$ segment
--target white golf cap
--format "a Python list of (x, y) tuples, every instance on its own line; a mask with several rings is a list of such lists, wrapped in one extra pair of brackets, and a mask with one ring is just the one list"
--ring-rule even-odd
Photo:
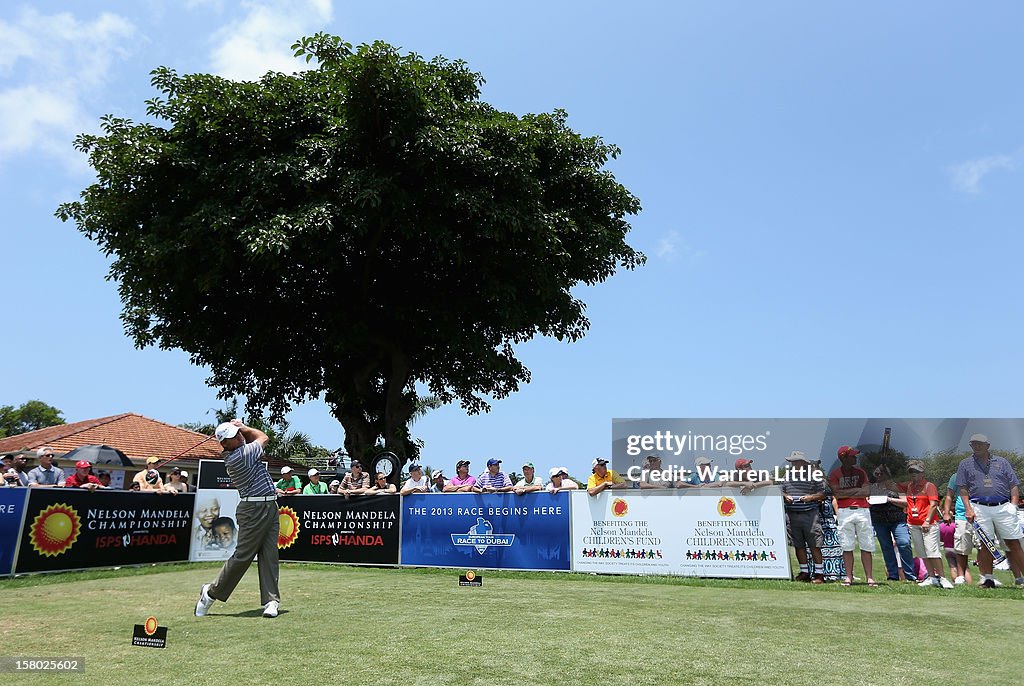
[(188, 472), (183, 470), (183, 471), (180, 472), (180, 476), (182, 479), (186, 479), (189, 477), (189, 473)]
[(307, 476), (311, 477), (315, 475), (319, 475), (319, 471), (315, 468), (310, 468), (307, 473)]
[(706, 457), (699, 457), (695, 459), (694, 464), (697, 466), (710, 465), (712, 462), (712, 460)]
[(235, 437), (239, 431), (239, 427), (229, 422), (219, 424), (215, 431), (215, 438), (219, 441), (223, 441)]
[(790, 462), (801, 461), (806, 461), (806, 454), (802, 451), (792, 451), (790, 455), (785, 458), (785, 460)]
[(604, 458), (600, 457), (599, 458), (595, 458), (592, 462), (592, 467), (595, 467), (601, 464), (607, 465), (610, 461)]
[(983, 434), (977, 433), (979, 434), (974, 434), (970, 437), (969, 442), (979, 442), (988, 444), (989, 440), (987, 436)]
[(549, 476), (552, 477), (561, 474), (568, 476), (568, 470), (564, 467), (554, 467), (549, 470)]
[(287, 466), (282, 467), (281, 470), (281, 474), (285, 474), (290, 473), (293, 471), (291, 467), (286, 465)]

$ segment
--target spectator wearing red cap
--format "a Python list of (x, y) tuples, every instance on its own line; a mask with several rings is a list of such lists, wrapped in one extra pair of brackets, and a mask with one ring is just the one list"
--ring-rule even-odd
[(774, 482), (770, 480), (759, 480), (757, 471), (752, 468), (753, 461), (748, 458), (738, 458), (735, 462), (735, 468), (734, 472), (735, 480), (726, 485), (732, 487), (739, 488), (742, 495), (747, 495), (754, 489), (772, 485)]
[(870, 489), (870, 481), (867, 473), (855, 463), (860, 452), (851, 446), (842, 446), (836, 452), (841, 464), (830, 474), (829, 479), (837, 501), (838, 509), (837, 515), (839, 532), (842, 545), (846, 577), (842, 584), (847, 587), (853, 583), (854, 548), (860, 546), (861, 561), (865, 571), (867, 586), (877, 587), (873, 574), (873, 562), (872, 553), (876, 550), (875, 533), (871, 522), (868, 497)]
[(91, 473), (91, 463), (86, 460), (80, 460), (75, 463), (75, 472), (65, 480), (65, 487), (72, 488), (83, 488), (92, 491), (104, 487), (98, 478)]

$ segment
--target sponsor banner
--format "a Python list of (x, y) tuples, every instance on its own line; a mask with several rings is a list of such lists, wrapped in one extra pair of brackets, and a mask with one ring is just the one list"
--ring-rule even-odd
[(194, 501), (193, 494), (165, 494), (102, 490), (91, 492), (81, 489), (30, 489), (16, 568), (18, 573), (179, 561), (187, 559)]
[(397, 565), (399, 560), (399, 511), (401, 498), (394, 496), (357, 496), (349, 498), (331, 495), (307, 495), (303, 496), (284, 496), (279, 499), (280, 526), (279, 535), (279, 555), (281, 560), (354, 564)]
[(594, 497), (581, 490), (572, 494), (573, 571), (624, 574), (657, 574), (712, 577), (790, 578), (790, 570), (782, 499), (777, 487), (764, 487), (744, 496), (732, 488), (694, 489), (639, 492), (635, 491), (605, 491)]
[(0, 575), (9, 575), (13, 573), (14, 561), (17, 548), (29, 489), (25, 488), (0, 488)]
[(510, 493), (488, 494), (418, 494), (402, 497), (402, 528), (401, 564), (410, 566), (467, 567), (478, 569), (565, 570), (570, 569), (569, 502), (567, 493), (536, 492), (520, 496)]
[[(802, 452), (809, 459), (821, 459), (820, 467), (826, 478), (839, 466), (837, 451), (842, 446), (852, 446), (862, 453), (857, 463), (869, 470), (883, 462), (898, 476), (905, 476), (906, 459), (922, 459), (928, 464), (930, 459), (948, 457), (944, 462), (949, 473), (935, 475), (934, 480), (941, 493), (943, 489), (938, 480), (949, 478), (957, 460), (970, 456), (970, 435), (986, 434), (994, 454), (1024, 454), (1024, 419), (948, 418), (800, 418), (782, 419), (760, 418), (636, 418), (612, 420), (612, 468), (627, 479), (644, 480), (643, 470), (649, 469), (648, 456), (658, 456), (661, 461), (657, 468), (659, 480), (677, 482), (695, 478), (702, 481), (734, 480), (737, 458), (751, 459), (759, 478), (776, 478), (789, 464), (785, 459), (795, 451)], [(703, 456), (712, 463), (699, 471), (696, 461)]]

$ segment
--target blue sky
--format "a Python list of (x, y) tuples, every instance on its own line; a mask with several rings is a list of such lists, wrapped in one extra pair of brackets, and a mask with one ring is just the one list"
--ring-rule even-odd
[[(297, 37), (325, 29), (355, 43), (381, 39), (420, 54), (464, 59), (487, 79), (482, 95), (497, 107), (519, 113), (565, 108), (576, 131), (600, 135), (624, 150), (611, 169), (644, 204), (629, 241), (650, 256), (646, 267), (581, 291), (592, 324), (589, 335), (574, 345), (539, 339), (518, 349), (534, 381), (483, 416), (467, 417), (457, 405), (434, 412), (415, 426), (428, 464), (451, 468), (459, 458), (502, 457), (510, 468), (530, 458), (543, 468), (560, 463), (583, 475), (594, 456), (610, 454), (611, 417), (1022, 416), (1018, 267), (1024, 179), (1024, 91), (1017, 87), (1024, 49), (1019, 37), (1024, 11), (1018, 3), (989, 3), (982, 9), (951, 2), (841, 5), (829, 3), (413, 2), (127, 0), (119, 2), (9, 2), (0, 7), (0, 203), (7, 327), (0, 341), (0, 405), (39, 398), (62, 409), (69, 422), (129, 411), (172, 423), (209, 419), (221, 404), (183, 351), (135, 350), (121, 330), (116, 285), (104, 280), (109, 262), (88, 240), (52, 216), (58, 203), (74, 198), (93, 178), (70, 141), (78, 131), (95, 131), (103, 113), (143, 119), (151, 69), (161, 65), (240, 78), (302, 67), (287, 48)], [(342, 445), (342, 431), (321, 401), (294, 410), (291, 425), (331, 448)]]

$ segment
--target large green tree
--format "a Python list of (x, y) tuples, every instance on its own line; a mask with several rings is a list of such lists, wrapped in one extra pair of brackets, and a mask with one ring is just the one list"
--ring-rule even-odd
[(30, 400), (17, 407), (10, 405), (0, 406), (0, 437), (11, 436), (55, 425), (63, 425), (65, 421), (60, 410), (39, 400)]
[(517, 116), (480, 100), (481, 77), (460, 61), (403, 54), (381, 41), (354, 49), (336, 37), (318, 34), (292, 46), (316, 68), (294, 74), (269, 73), (257, 82), (236, 82), (208, 74), (180, 75), (168, 67), (154, 70), (151, 82), (161, 95), (147, 102), (152, 124), (104, 116), (101, 135), (80, 135), (75, 142), (97, 173), (97, 181), (56, 211), (114, 258), (108, 277), (119, 283), (125, 329), (137, 345), (188, 350), (194, 363), (212, 367), (210, 382), (226, 397), (237, 393), (279, 418), (292, 404), (322, 395), (345, 430), (347, 452), (360, 457), (381, 438), (389, 449), (405, 456), (418, 384), (446, 404), (457, 400), (470, 414), (487, 410), (489, 400), (509, 395), (531, 376), (512, 348), (538, 334), (575, 342), (590, 326), (574, 286), (603, 282), (618, 269), (640, 266), (645, 257), (627, 245), (628, 219), (641, 205), (605, 167), (618, 148), (569, 128), (565, 111)]

